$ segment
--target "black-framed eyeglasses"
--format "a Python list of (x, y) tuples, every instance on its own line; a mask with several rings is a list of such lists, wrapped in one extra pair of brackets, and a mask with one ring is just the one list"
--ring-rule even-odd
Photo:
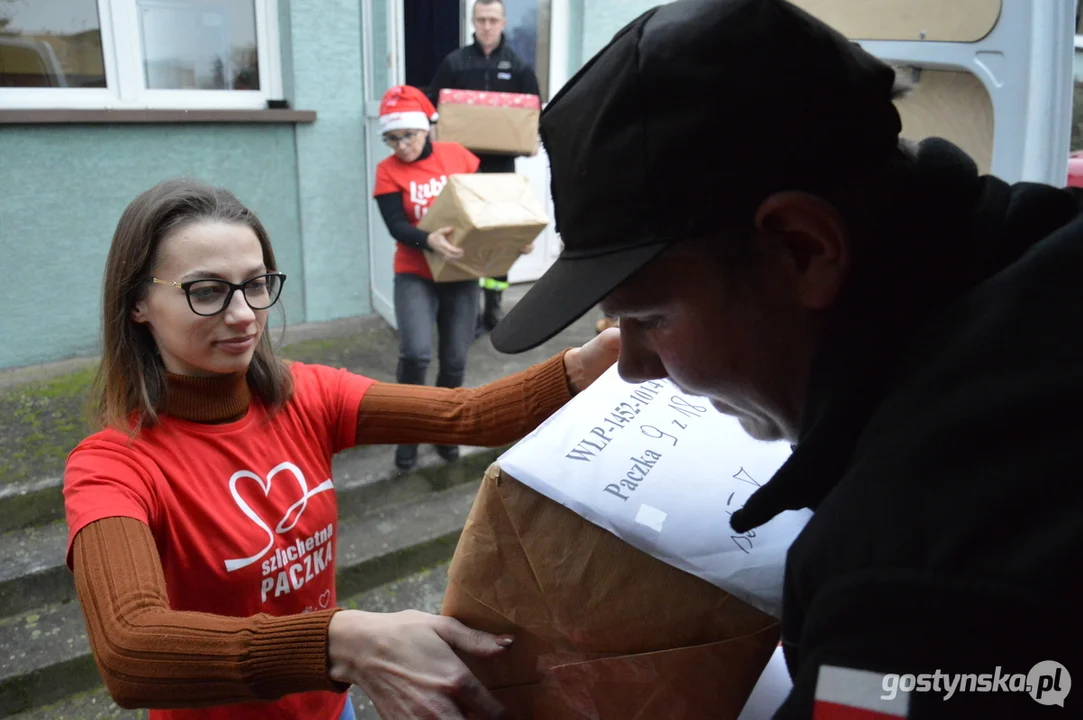
[(268, 309), (278, 301), (282, 288), (287, 276), (279, 272), (270, 272), (249, 279), (239, 284), (216, 278), (200, 278), (181, 283), (150, 277), (149, 282), (175, 287), (184, 291), (190, 308), (196, 314), (202, 316), (212, 316), (224, 311), (231, 301), (235, 292), (241, 291), (246, 303), (254, 310)]
[(383, 139), (384, 143), (393, 148), (397, 147), (402, 142), (409, 142), (413, 140), (422, 132), (415, 129), (413, 130), (407, 130), (399, 134), (387, 133), (383, 135)]

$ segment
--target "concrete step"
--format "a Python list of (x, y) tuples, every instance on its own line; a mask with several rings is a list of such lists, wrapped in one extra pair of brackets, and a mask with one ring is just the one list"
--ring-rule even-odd
[[(20, 482), (0, 483), (0, 535), (27, 528), (46, 525), (64, 518), (62, 488), (63, 478), (58, 475)], [(350, 450), (337, 456), (334, 463), (335, 479), (357, 491), (358, 502), (367, 503), (372, 493), (383, 493), (380, 482), (397, 478), (398, 474), (394, 470), (392, 446), (367, 446)], [(421, 466), (414, 472), (437, 481), (443, 480), (431, 471), (437, 456), (430, 450), (427, 454), (423, 453)]]
[[(422, 446), (418, 466), (409, 473), (399, 473), (393, 465), (393, 448), (386, 446), (367, 446), (353, 449), (336, 456), (333, 470), (341, 517), (356, 517), (383, 508), (399, 506), (466, 482), (480, 480), (488, 466), (501, 452), (497, 449), (464, 447), (459, 461), (448, 463), (438, 457), (432, 447)], [(0, 567), (0, 618), (16, 615), (41, 606), (69, 602), (75, 598), (72, 577), (65, 564), (67, 528), (62, 519), (46, 525), (10, 531), (0, 536), (0, 557), (7, 559)]]
[(0, 534), (23, 528), (46, 524), (63, 518), (62, 477), (52, 476), (43, 478), (0, 485)]
[[(340, 521), (336, 555), (338, 592), (341, 598), (357, 595), (449, 560), (473, 502), (480, 479), (441, 491), (405, 503)], [(90, 689), (101, 683), (90, 652), (80, 606), (76, 601), (48, 605), (0, 621), (0, 646), (7, 651), (0, 658), (0, 717), (32, 709)], [(376, 600), (371, 600), (374, 609), (381, 609)]]
[[(435, 613), (439, 612), (447, 582), (447, 563), (426, 569), (396, 581), (350, 597), (343, 601), (343, 606), (379, 612), (393, 612), (412, 609)], [(41, 718), (57, 720), (146, 720), (146, 710), (123, 710), (114, 703), (103, 686), (97, 685), (94, 689), (70, 696), (48, 706), (40, 707), (12, 716), (13, 720), (35, 720)], [(379, 720), (379, 716), (363, 693), (356, 687), (351, 690), (351, 698), (359, 720)]]
[[(66, 454), (85, 436), (84, 414), (86, 395), (93, 372), (93, 363), (85, 360), (58, 363), (51, 371), (27, 369), (0, 371), (0, 534), (62, 519), (61, 480)], [(375, 315), (307, 326), (291, 326), (286, 332), (279, 353), (284, 358), (345, 368), (383, 382), (394, 380), (398, 353), (396, 332)], [(595, 313), (589, 313), (556, 336), (533, 350), (515, 356), (498, 353), (485, 336), (471, 346), (465, 381), (466, 387), (477, 387), (547, 359), (563, 349), (580, 345), (594, 336)], [(386, 447), (364, 448), (380, 459), (381, 469), (393, 468), (393, 449)], [(514, 285), (504, 295), (504, 309), (509, 311), (530, 286)], [(275, 341), (281, 340), (276, 330)]]

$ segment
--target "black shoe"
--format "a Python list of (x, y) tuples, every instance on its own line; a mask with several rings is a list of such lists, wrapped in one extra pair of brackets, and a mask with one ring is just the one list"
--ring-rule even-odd
[(491, 308), (487, 308), (483, 316), (483, 323), (486, 331), (492, 331), (504, 317), (504, 313), (497, 305)]
[(437, 445), (436, 448), (438, 455), (446, 461), (451, 462), (458, 460), (460, 456), (460, 448), (456, 445)]
[(502, 297), (502, 291), (492, 290), (485, 290), (482, 318), (483, 324), (488, 331), (493, 330), (504, 316), (504, 314), (501, 309)]
[(395, 458), (395, 464), (398, 469), (404, 471), (412, 469), (417, 464), (418, 456), (418, 445), (400, 445), (396, 447)]

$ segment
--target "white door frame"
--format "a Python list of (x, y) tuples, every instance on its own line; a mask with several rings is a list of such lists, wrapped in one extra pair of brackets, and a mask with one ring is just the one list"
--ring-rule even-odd
[[(393, 272), (389, 256), (393, 243), (372, 197), (376, 165), (388, 152), (379, 153), (383, 147), (378, 131), (379, 102), (387, 87), (376, 87), (374, 71), (377, 62), (386, 63), (388, 87), (401, 83), (405, 73), (402, 48), (406, 45), (401, 0), (361, 0), (363, 60), (364, 123), (366, 178), (366, 197), (361, 200), (368, 203), (367, 237), (369, 257), (369, 277), (373, 310), (382, 317), (393, 327), (397, 327), (394, 309), (393, 288)], [(381, 2), (385, 10), (384, 36), (387, 40), (386, 56), (381, 58), (374, 57), (374, 7)]]
[(571, 13), (570, 0), (550, 0), (550, 41), (549, 64), (549, 97), (553, 97), (567, 81), (570, 77), (569, 68), (570, 49), (569, 45), (571, 22)]

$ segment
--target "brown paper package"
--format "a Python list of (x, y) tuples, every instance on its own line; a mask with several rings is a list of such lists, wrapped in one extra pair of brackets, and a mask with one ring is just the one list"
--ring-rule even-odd
[(535, 109), (478, 105), (462, 103), (440, 103), (439, 108), (439, 138), (443, 141), (457, 142), (474, 152), (518, 156), (531, 156), (537, 153), (540, 111)]
[(518, 719), (531, 720), (734, 720), (741, 710), (777, 644), (780, 632), (777, 620), (708, 583), (649, 556), (505, 474), (494, 463), (486, 473), (453, 558), (442, 612), (480, 630), (515, 635), (515, 643), (497, 659), (465, 658), (472, 671)]
[(522, 249), (531, 243), (548, 224), (549, 220), (533, 188), (525, 177), (511, 173), (491, 173), (487, 174), (456, 174), (449, 177), (447, 184), (436, 198), (417, 227), (429, 233), (447, 225), (454, 229), (448, 240), (453, 244), (464, 249), (464, 256), (455, 260), (445, 260), (434, 252), (425, 251), (426, 259), (436, 282), (462, 281), (475, 278), (504, 276), (521, 254)]

